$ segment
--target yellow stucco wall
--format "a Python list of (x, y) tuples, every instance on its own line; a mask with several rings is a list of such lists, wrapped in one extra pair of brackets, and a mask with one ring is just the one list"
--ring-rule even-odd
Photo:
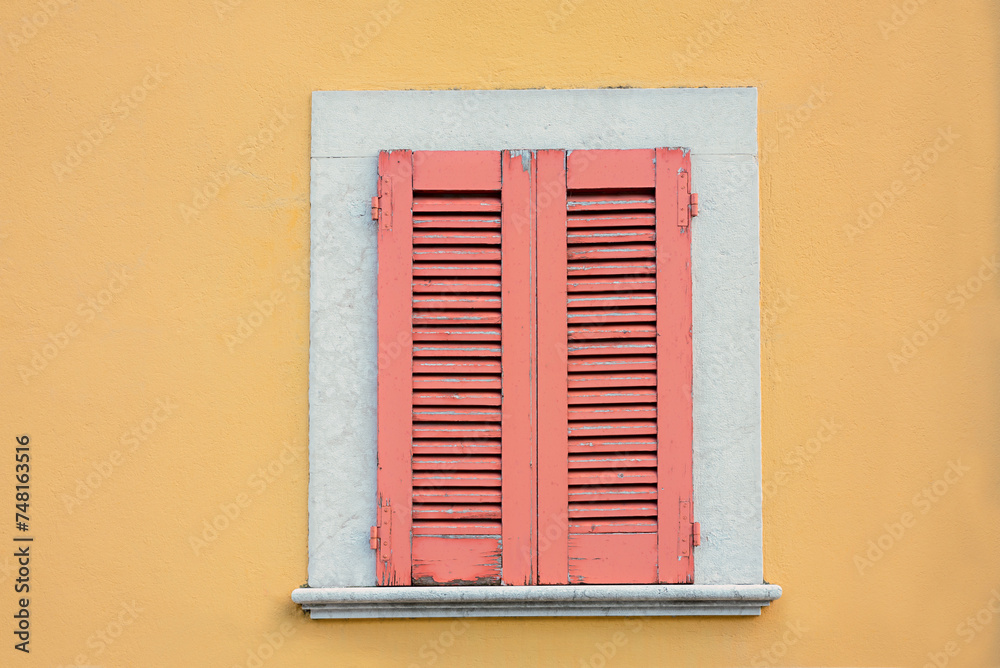
[[(707, 0), (699, 3), (561, 2), (352, 2), (9, 0), (0, 8), (0, 436), (0, 496), (8, 504), (0, 541), (12, 546), (14, 437), (30, 434), (32, 451), (31, 654), (14, 651), (14, 558), (0, 558), (0, 666), (193, 666), (836, 665), (921, 666), (934, 659), (964, 666), (1000, 665), (1000, 585), (1000, 302), (995, 270), (980, 267), (998, 253), (998, 8), (988, 0), (807, 3), (772, 0)], [(761, 237), (765, 578), (784, 587), (785, 595), (758, 618), (468, 620), (313, 622), (303, 616), (288, 594), (306, 580), (308, 294), (310, 93), (315, 90), (393, 88), (749, 86), (759, 87)], [(233, 519), (213, 536), (204, 524), (227, 510)], [(241, 327), (266, 300), (276, 300), (272, 313)], [(380, 16), (378, 35), (351, 42)]]

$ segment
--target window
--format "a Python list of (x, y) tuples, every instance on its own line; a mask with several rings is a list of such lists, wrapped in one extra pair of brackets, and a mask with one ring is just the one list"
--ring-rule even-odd
[[(617, 89), (502, 91), (344, 91), (313, 95), (310, 393), (309, 583), (292, 595), (314, 617), (529, 615), (758, 614), (781, 590), (763, 581), (761, 519), (758, 222), (756, 144), (756, 92), (752, 89)], [(613, 228), (560, 228), (546, 222), (562, 210), (572, 219), (587, 194), (643, 195), (659, 207), (658, 157), (637, 171), (599, 168), (603, 161), (651, 153), (655, 146), (688, 147), (690, 152), (656, 149), (689, 162), (701, 200), (701, 214), (684, 234), (690, 244), (690, 346), (692, 381), (687, 461), (663, 478), (659, 467), (679, 455), (675, 445), (666, 459), (660, 432), (656, 452), (635, 433), (627, 450), (609, 446), (584, 468), (583, 436), (567, 435), (571, 425), (651, 428), (650, 386), (630, 384), (638, 393), (619, 405), (604, 388), (570, 387), (571, 379), (586, 375), (586, 364), (610, 357), (662, 369), (662, 349), (632, 320), (636, 355), (603, 354), (600, 344), (623, 345), (620, 338), (577, 339), (580, 328), (615, 323), (569, 323), (569, 314), (602, 309), (598, 301), (626, 295), (636, 313), (659, 309), (662, 275), (655, 275), (656, 304), (649, 304), (649, 276), (628, 274), (627, 291), (608, 290), (598, 274), (570, 280), (571, 252), (601, 252), (601, 243), (581, 243)], [(401, 266), (464, 244), (439, 243), (416, 209), (476, 201), (513, 225), (471, 227), (468, 247), (484, 254), (481, 265), (500, 265), (499, 322), (483, 322), (483, 341), (453, 341), (444, 323), (420, 323), (411, 344), (405, 333), (416, 317), (453, 312), (497, 315), (497, 286), (490, 276), (419, 276), (416, 289), (403, 276), (388, 294), (385, 232), (372, 221), (371, 200), (381, 182), (380, 209), (391, 213), (397, 196), (412, 197), (413, 230), (393, 247)], [(387, 429), (412, 436), (414, 460), (395, 464), (396, 487), (412, 500), (412, 516), (389, 495), (389, 527), (380, 527), (375, 551), (368, 531), (380, 522), (375, 499), (384, 488), (379, 438)], [(556, 505), (595, 510), (601, 499), (568, 496), (606, 487), (650, 497), (655, 484), (655, 517), (649, 499), (610, 499), (609, 505), (630, 503), (622, 532), (606, 532), (618, 519), (568, 513), (564, 534)], [(386, 384), (386, 374), (413, 372), (411, 378), (456, 377), (463, 356), (467, 378), (495, 379), (499, 365), (501, 387), (488, 387), (441, 403), (442, 388)], [(464, 501), (435, 502), (449, 485), (419, 484), (437, 471), (463, 481)], [(404, 164), (408, 154), (413, 190), (386, 188), (389, 160)], [(473, 424), (501, 426), (483, 437), (450, 439), (440, 428), (462, 429), (461, 413)], [(397, 304), (396, 336), (378, 340), (385, 294)], [(677, 549), (664, 560), (658, 538), (654, 565), (650, 539), (672, 525)], [(585, 485), (603, 473), (644, 473), (626, 485)], [(644, 181), (593, 181), (606, 175), (653, 174)], [(644, 212), (635, 200), (617, 214), (594, 214), (601, 220)], [(651, 244), (639, 223), (625, 226), (637, 244)], [(700, 521), (702, 542), (690, 558), (693, 519)], [(397, 507), (414, 532), (400, 537)], [(636, 466), (617, 466), (612, 459), (628, 452)], [(451, 365), (445, 374), (428, 372), (438, 360)], [(461, 345), (478, 347), (483, 354), (459, 355)], [(516, 493), (507, 496), (503, 478), (517, 482)], [(674, 419), (655, 423), (655, 431), (679, 425)], [(589, 164), (576, 182), (574, 160)], [(466, 582), (505, 583), (518, 586), (464, 586)], [(661, 501), (676, 494), (676, 512)], [(622, 369), (622, 374), (649, 374), (648, 369)], [(511, 147), (536, 147), (533, 152), (506, 151)], [(623, 418), (623, 405), (641, 411)], [(676, 519), (661, 523), (661, 508)], [(657, 393), (655, 415), (665, 415)], [(395, 386), (392, 402), (380, 393)], [(548, 178), (566, 164), (567, 175)], [(392, 546), (385, 562), (381, 542)], [(557, 258), (565, 242), (565, 266)]]
[(400, 349), (380, 363), (378, 385), (378, 510), (376, 536), (378, 580), (382, 585), (687, 583), (693, 581), (691, 501), (691, 294), (689, 221), (692, 214), (689, 155), (680, 149), (638, 149), (626, 151), (564, 151), (382, 152), (379, 159), (378, 324), (380, 350)]

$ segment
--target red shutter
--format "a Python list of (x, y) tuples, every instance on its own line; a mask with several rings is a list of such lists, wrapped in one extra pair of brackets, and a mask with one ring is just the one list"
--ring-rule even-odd
[(375, 537), (380, 585), (692, 582), (691, 377), (690, 160), (680, 149), (626, 151), (452, 152), (386, 152), (379, 156), (379, 246), (378, 525)]
[(691, 554), (691, 433), (691, 294), (689, 212), (690, 157), (678, 149), (617, 151), (542, 151), (538, 157), (539, 535), (540, 583), (674, 583), (694, 581)]
[(378, 445), (379, 524), (376, 537), (379, 583), (384, 585), (435, 584), (526, 584), (533, 581), (534, 563), (534, 388), (530, 386), (534, 361), (534, 296), (532, 179), (520, 156), (497, 152), (393, 152), (379, 155), (380, 193), (378, 308), (379, 346)]

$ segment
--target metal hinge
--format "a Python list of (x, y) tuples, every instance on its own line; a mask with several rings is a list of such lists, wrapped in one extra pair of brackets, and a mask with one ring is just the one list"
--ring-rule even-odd
[(378, 552), (377, 558), (381, 558), (381, 560), (387, 562), (389, 557), (391, 518), (391, 510), (389, 500), (383, 500), (378, 507), (377, 516), (377, 525), (370, 528), (370, 547)]
[(377, 178), (377, 195), (372, 197), (371, 204), (371, 216), (373, 221), (378, 221), (381, 213), (380, 202), (382, 191), (382, 178)]
[(678, 199), (678, 225), (681, 227), (688, 227), (692, 218), (697, 216), (699, 212), (698, 199), (698, 193), (690, 193), (690, 174), (686, 171), (679, 171)]
[(372, 220), (377, 221), (381, 229), (387, 230), (391, 230), (391, 215), (387, 215), (385, 209), (391, 207), (391, 183), (387, 177), (383, 177), (378, 180), (378, 195), (373, 197), (372, 196), (371, 211)]
[(693, 547), (700, 545), (701, 539), (701, 528), (699, 522), (693, 522), (691, 518), (692, 513), (691, 502), (686, 500), (680, 502), (679, 553), (680, 557), (686, 557), (691, 555)]

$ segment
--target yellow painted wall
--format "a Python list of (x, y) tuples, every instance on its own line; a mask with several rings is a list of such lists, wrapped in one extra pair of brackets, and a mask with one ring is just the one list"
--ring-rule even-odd
[[(759, 665), (922, 666), (933, 657), (960, 666), (1000, 665), (1000, 593), (1000, 279), (980, 265), (998, 253), (998, 6), (989, 0), (837, 2), (706, 0), (695, 3), (564, 1), (489, 2), (192, 0), (5, 0), (0, 10), (0, 495), (4, 502), (0, 554), (13, 555), (13, 439), (31, 435), (31, 655), (14, 651), (14, 558), (0, 556), (0, 666), (257, 666), (263, 642), (264, 666), (588, 666)], [(653, 86), (758, 86), (760, 151), (765, 576), (786, 594), (758, 618), (469, 620), (313, 622), (290, 602), (289, 592), (306, 580), (308, 293), (310, 97), (314, 89)], [(191, 544), (225, 507), (235, 517), (210, 542)], [(248, 329), (239, 323), (276, 296), (273, 312)], [(387, 24), (367, 41), (352, 42), (378, 15)], [(879, 214), (878, 198), (896, 182), (894, 201)], [(825, 421), (836, 424), (832, 438), (813, 441)], [(968, 469), (944, 483), (950, 461)], [(857, 227), (861, 207), (876, 214)], [(934, 164), (908, 162), (925, 151)], [(961, 626), (979, 612), (983, 626)]]

